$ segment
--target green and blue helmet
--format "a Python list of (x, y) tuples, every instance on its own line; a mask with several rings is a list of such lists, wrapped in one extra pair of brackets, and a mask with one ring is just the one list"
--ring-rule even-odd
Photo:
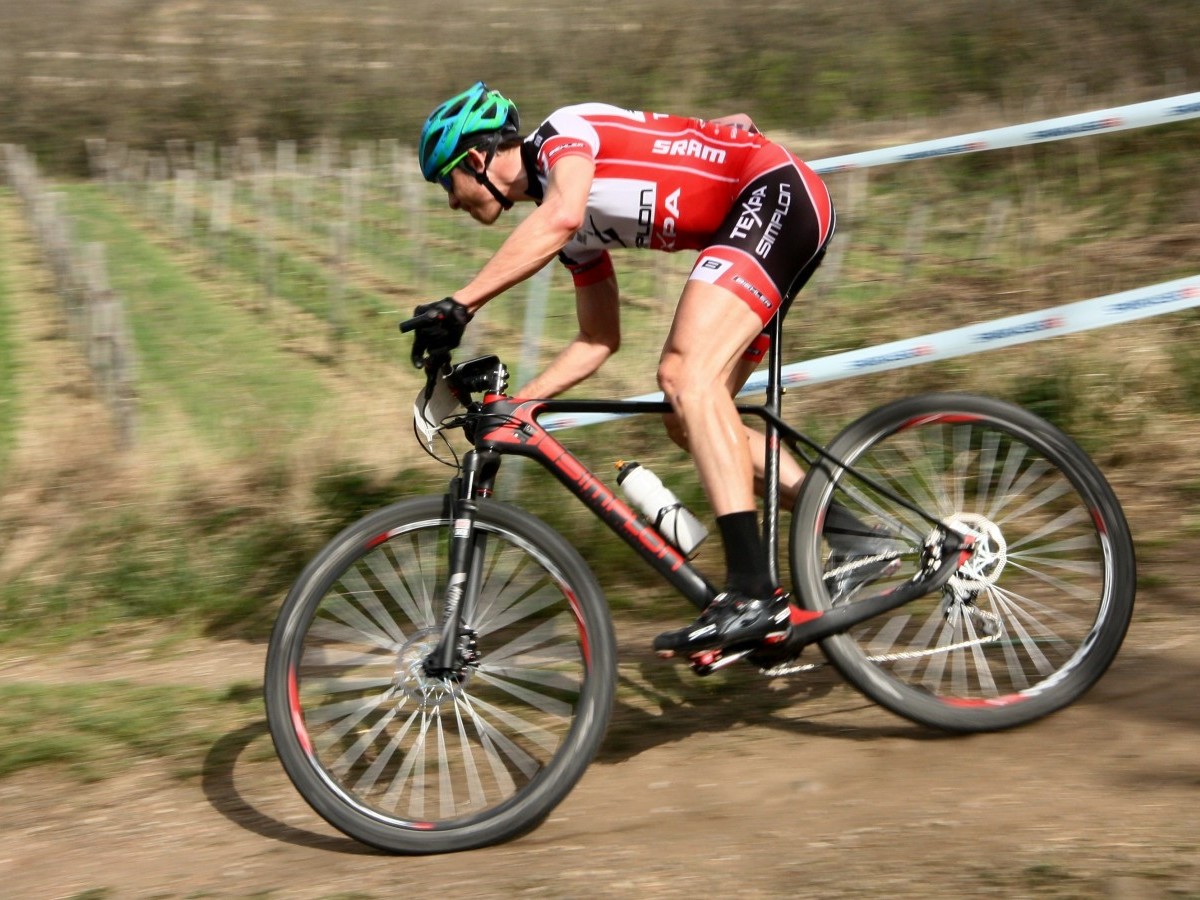
[(423, 177), (432, 183), (447, 175), (465, 157), (468, 150), (486, 144), (491, 152), (504, 141), (519, 136), (519, 117), (516, 105), (497, 91), (491, 90), (481, 81), (439, 105), (426, 120), (419, 140), (419, 159)]

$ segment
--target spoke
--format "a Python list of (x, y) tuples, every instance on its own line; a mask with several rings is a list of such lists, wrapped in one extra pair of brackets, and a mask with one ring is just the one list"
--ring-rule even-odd
[(399, 646), (387, 634), (383, 632), (340, 593), (333, 592), (322, 607), (323, 612), (335, 618), (357, 634), (358, 639), (367, 641), (385, 649), (395, 649)]
[(442, 818), (447, 819), (453, 817), (456, 809), (444, 728), (440, 708), (436, 716), (439, 784), (439, 811)]
[[(945, 620), (939, 606), (935, 606), (932, 610), (915, 637), (910, 641), (905, 651), (910, 652), (915, 651), (919, 652), (927, 650), (931, 645), (931, 641), (936, 631)], [(919, 664), (919, 658), (916, 657), (900, 661), (895, 667), (896, 672), (907, 677), (914, 674)]]
[[(1055, 668), (1042, 652), (1038, 643), (1030, 634), (1022, 623), (1022, 611), (1017, 607), (1010, 606), (1006, 599), (998, 595), (996, 599), (999, 609), (1006, 613), (1005, 619), (1011, 630), (1015, 632), (1027, 656), (1041, 675), (1045, 676), (1051, 674)], [(1036, 624), (1036, 620), (1030, 619), (1031, 624)]]
[(403, 763), (381, 800), (387, 807), (395, 809), (414, 769), (418, 769), (418, 774), (413, 777), (409, 796), (408, 815), (415, 819), (424, 818), (424, 795), (423, 772), (426, 742), (429, 725), (429, 718), (426, 710), (418, 710), (420, 724), (412, 746), (405, 755)]
[(477, 625), (477, 633), (482, 636), (508, 626), (562, 600), (562, 592), (552, 582), (531, 592), (501, 612), (486, 621), (481, 617)]
[(893, 617), (884, 623), (870, 643), (867, 650), (869, 656), (881, 656), (890, 652), (907, 623), (911, 620), (911, 616), (901, 614)]
[(390, 691), (371, 699), (343, 717), (340, 722), (325, 729), (315, 737), (314, 742), (321, 751), (326, 751), (339, 741), (351, 730), (389, 698)]
[[(1098, 553), (1100, 552), (1100, 545), (1094, 534), (1084, 534), (1040, 545), (1036, 547), (1037, 552), (1058, 554), (1082, 550)], [(1013, 555), (1017, 549), (1031, 542), (1035, 536), (1030, 535), (1008, 544), (1008, 554)], [(1014, 555), (1025, 557), (1026, 553), (1018, 552)]]
[(1090, 631), (1091, 624), (1077, 616), (1043, 604), (1027, 596), (1021, 595), (1011, 590), (994, 587), (990, 593), (996, 606), (1019, 616), (1030, 624), (1042, 637), (1048, 641), (1070, 646), (1076, 642), (1060, 636), (1052, 625), (1056, 625), (1061, 630), (1081, 637)]
[[(1010, 521), (1019, 521), (1024, 517), (1073, 490), (1070, 484), (1061, 478), (1046, 487), (1020, 507), (997, 520), (997, 524), (1004, 524)], [(1068, 524), (1075, 524), (1088, 518), (1085, 510), (1079, 507), (1074, 507), (1044, 527), (1041, 533), (1045, 533), (1046, 529), (1056, 530)]]
[(1009, 502), (1011, 489), (1026, 455), (1027, 449), (1026, 444), (1013, 442), (1009, 445), (999, 483), (993, 495), (994, 501), (992, 506), (987, 513), (988, 518), (994, 520), (1003, 506)]
[(367, 704), (376, 706), (393, 695), (389, 686), (389, 689), (375, 696), (343, 701), (336, 703), (318, 706), (304, 712), (304, 720), (311, 725), (322, 724), (350, 714)]
[[(464, 695), (456, 701), (458, 708), (465, 708), (474, 726), (494, 780), (502, 796), (509, 796), (516, 792), (516, 785), (502, 759), (499, 750), (492, 738), (492, 734), (495, 730), (482, 719), (475, 710), (469, 696)], [(536, 762), (531, 760), (536, 771)]]
[(341, 647), (321, 646), (305, 647), (300, 666), (306, 671), (317, 668), (339, 668), (346, 669), (379, 666), (395, 666), (395, 654), (392, 650), (385, 654), (370, 650), (362, 651), (345, 649)]
[(424, 618), (418, 607), (411, 591), (405, 583), (385, 552), (378, 547), (363, 559), (388, 593), (415, 627), (424, 625)]
[[(938, 693), (938, 688), (942, 681), (948, 653), (937, 653), (929, 657), (929, 662), (925, 669), (925, 676), (921, 681), (934, 693)], [(955, 642), (953, 627), (947, 618), (942, 617), (935, 646), (944, 647)]]
[[(506, 678), (535, 684), (567, 692), (578, 693), (580, 689), (580, 683), (577, 676), (563, 672), (515, 665), (505, 666), (497, 666), (490, 664), (483, 664), (478, 667), (479, 672), (500, 678)], [(522, 659), (528, 659), (527, 655)]]
[(385, 728), (392, 722), (407, 698), (401, 698), (401, 702), (384, 713), (370, 730), (361, 735), (357, 741), (344, 751), (342, 755), (329, 766), (330, 770), (342, 776), (347, 775), (368, 747), (372, 745)]
[(1097, 599), (1097, 589), (1078, 585), (1055, 577), (1036, 568), (1025, 566), (1020, 558), (1010, 557), (1008, 561), (1012, 567), (1026, 573), (1033, 578), (1051, 587), (1056, 591), (1069, 595), (1085, 603), (1089, 603)]
[[(477, 697), (464, 697), (474, 721), (481, 734), (487, 736), (517, 767), (530, 780), (540, 768), (540, 763), (528, 753), (520, 748), (507, 736), (483, 717), (484, 712), (520, 731), (527, 724), (507, 713), (482, 701)], [(512, 726), (513, 721), (518, 724)], [(500, 763), (498, 756), (496, 762)]]
[(966, 633), (966, 639), (971, 642), (970, 648), (976, 674), (982, 692), (987, 695), (997, 696), (999, 692), (991, 672), (991, 668), (984, 651), (982, 642), (971, 617), (964, 608), (961, 613)]
[(481, 598), (487, 598), (476, 612), (476, 630), (486, 626), (490, 630), (496, 628), (490, 621), (500, 615), (519, 598), (531, 590), (538, 581), (546, 578), (545, 571), (534, 564), (527, 554), (518, 551), (510, 545), (504, 544), (495, 552), (489, 554), (489, 562), (480, 591)]
[(465, 770), (471, 809), (480, 809), (486, 802), (486, 796), (475, 759), (474, 751), (467, 728), (462, 717), (460, 704), (456, 701), (454, 707), (456, 726), (459, 734), (461, 750)]
[(564, 612), (517, 637), (508, 643), (488, 653), (486, 659), (489, 664), (496, 664), (540, 645), (556, 640), (560, 643), (566, 643), (571, 640), (564, 633), (564, 627), (570, 624), (570, 614)]
[[(558, 748), (559, 738), (543, 727), (532, 723), (507, 710), (498, 707), (483, 700), (476, 694), (471, 694), (472, 710), (481, 711), (506, 725), (514, 731), (528, 738), (547, 752), (552, 753)], [(533, 757), (527, 757), (531, 762)]]
[(439, 546), (436, 530), (430, 529), (407, 535), (403, 535), (385, 545), (395, 558), (395, 569), (406, 585), (406, 591), (414, 599), (414, 610), (410, 613), (414, 622), (422, 628), (432, 627), (438, 621), (433, 611), (433, 591), (437, 583), (437, 574), (440, 563)]
[(953, 497), (952, 509), (961, 511), (964, 507), (965, 489), (968, 476), (968, 469), (973, 457), (971, 446), (974, 429), (967, 425), (959, 425), (953, 429), (953, 446), (954, 476), (952, 485)]
[(995, 468), (1000, 439), (999, 433), (993, 430), (989, 430), (982, 433), (979, 463), (979, 478), (977, 486), (976, 509), (981, 510), (987, 508), (990, 488), (995, 474)]
[(1036, 556), (1026, 553), (1022, 553), (1008, 557), (1014, 564), (1021, 563), (1018, 567), (1024, 570), (1029, 570), (1034, 563), (1094, 578), (1100, 578), (1103, 570), (1099, 562), (1086, 560), (1076, 560), (1059, 557), (1050, 557)]
[(327, 694), (349, 692), (363, 692), (390, 686), (394, 678), (390, 675), (373, 678), (304, 678), (304, 691), (319, 694)]
[(1010, 544), (1010, 550), (1014, 550), (1040, 539), (1045, 536), (1054, 534), (1085, 522), (1090, 522), (1090, 517), (1085, 509), (1081, 507), (1076, 507), (1061, 514), (1034, 532), (1024, 535)]
[[(383, 606), (375, 589), (366, 581), (357, 564), (348, 569), (339, 580), (340, 584), (347, 589), (350, 595), (374, 622), (397, 643), (403, 643), (406, 639), (403, 631)], [(378, 556), (378, 552), (372, 552), (368, 558)]]
[(572, 707), (568, 704), (544, 694), (514, 684), (483, 671), (477, 671), (477, 677), (482, 681), (492, 685), (544, 712), (551, 716), (563, 719), (569, 718)]
[[(365, 793), (375, 786), (381, 774), (397, 751), (412, 726), (420, 715), (420, 709), (414, 709), (397, 733), (390, 739), (387, 745), (370, 767), (359, 777), (353, 788), (356, 792)], [(394, 807), (394, 803), (388, 805)]]

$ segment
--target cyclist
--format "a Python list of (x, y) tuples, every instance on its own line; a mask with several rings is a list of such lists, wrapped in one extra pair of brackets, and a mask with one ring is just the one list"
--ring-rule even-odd
[[(419, 160), (424, 177), (446, 189), (450, 206), (490, 225), (518, 201), (536, 204), (474, 278), (450, 297), (417, 307), (416, 314), (431, 314), (435, 320), (417, 332), (414, 353), (457, 346), (467, 323), (486, 302), (531, 276), (557, 255), (573, 276), (579, 332), (544, 370), (515, 395), (549, 399), (589, 376), (620, 346), (619, 295), (610, 249), (698, 250), (697, 260), (683, 289), (658, 366), (658, 382), (674, 412), (666, 424), (673, 439), (690, 451), (714, 512), (728, 565), (725, 587), (693, 625), (657, 636), (653, 646), (662, 653), (691, 653), (772, 639), (785, 633), (789, 623), (789, 599), (770, 578), (753, 488), (763, 460), (763, 436), (742, 424), (733, 399), (770, 344), (764, 328), (779, 311), (798, 276), (815, 258), (833, 233), (835, 215), (826, 187), (815, 173), (789, 151), (764, 137), (745, 114), (710, 120), (629, 110), (595, 102), (560, 108), (522, 139), (516, 104), (480, 82), (435, 108), (419, 136)], [(794, 492), (803, 474), (789, 459), (782, 474), (785, 490)]]

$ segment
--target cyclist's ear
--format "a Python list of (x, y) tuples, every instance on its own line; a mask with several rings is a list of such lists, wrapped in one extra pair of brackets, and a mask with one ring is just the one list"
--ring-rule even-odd
[(487, 157), (485, 152), (477, 148), (468, 149), (464, 162), (471, 170), (477, 173), (482, 173), (486, 170), (487, 162)]

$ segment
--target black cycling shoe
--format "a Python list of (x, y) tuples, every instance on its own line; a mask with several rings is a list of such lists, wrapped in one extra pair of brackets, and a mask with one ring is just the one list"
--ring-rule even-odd
[(750, 598), (733, 591), (726, 591), (716, 597), (693, 624), (684, 628), (659, 634), (653, 641), (654, 650), (663, 653), (692, 653), (758, 642), (774, 636), (787, 634), (790, 616), (788, 598), (782, 591), (767, 599)]

